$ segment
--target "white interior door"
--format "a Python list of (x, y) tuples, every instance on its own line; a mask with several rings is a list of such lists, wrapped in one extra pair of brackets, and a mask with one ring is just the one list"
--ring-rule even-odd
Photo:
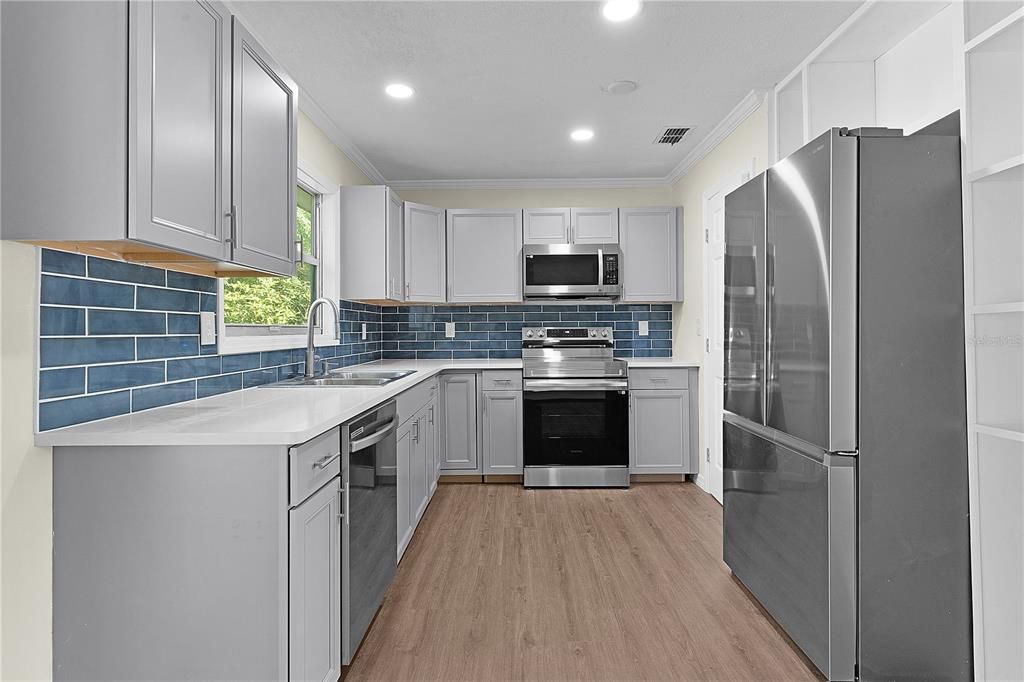
[(724, 223), (724, 200), (726, 191), (720, 191), (706, 198), (704, 207), (705, 229), (705, 249), (706, 335), (704, 368), (705, 378), (704, 385), (706, 410), (705, 415), (707, 489), (721, 504), (723, 486), (722, 421), (724, 386), (724, 266), (725, 246)]

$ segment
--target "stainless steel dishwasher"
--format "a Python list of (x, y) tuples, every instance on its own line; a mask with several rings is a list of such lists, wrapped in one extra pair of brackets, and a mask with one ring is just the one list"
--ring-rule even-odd
[(396, 461), (396, 434), (397, 420), (396, 403), (391, 401), (348, 422), (341, 427), (342, 461), (342, 481), (344, 496), (342, 535), (342, 656), (344, 666), (350, 663), (378, 610), (396, 572), (397, 540), (397, 496), (396, 477), (388, 464)]

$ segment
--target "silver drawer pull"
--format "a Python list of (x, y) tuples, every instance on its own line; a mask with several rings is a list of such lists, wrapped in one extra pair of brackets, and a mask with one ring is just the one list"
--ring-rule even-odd
[(669, 380), (668, 377), (650, 377), (649, 380), (653, 382), (666, 382)]
[(312, 469), (324, 469), (336, 460), (340, 458), (341, 453), (340, 451), (332, 456), (328, 456), (316, 461), (312, 465)]
[(510, 384), (512, 383), (512, 379), (494, 379), (494, 383)]

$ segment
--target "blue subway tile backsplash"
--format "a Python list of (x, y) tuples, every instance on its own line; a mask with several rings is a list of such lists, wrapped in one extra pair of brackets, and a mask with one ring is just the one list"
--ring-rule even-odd
[[(47, 430), (215, 395), (292, 378), (304, 371), (304, 348), (221, 355), (217, 345), (199, 346), (199, 311), (217, 312), (217, 281), (211, 278), (46, 249), (42, 250), (40, 323), (39, 430)], [(672, 306), (667, 304), (591, 304), (415, 305), (388, 307), (341, 300), (340, 344), (318, 348), (318, 355), (333, 366), (346, 366), (382, 359), (473, 359), (520, 358), (523, 326), (608, 326), (613, 328), (617, 357), (670, 357), (672, 352)], [(649, 321), (649, 336), (638, 336), (639, 321)], [(455, 322), (455, 339), (444, 337), (447, 322)]]

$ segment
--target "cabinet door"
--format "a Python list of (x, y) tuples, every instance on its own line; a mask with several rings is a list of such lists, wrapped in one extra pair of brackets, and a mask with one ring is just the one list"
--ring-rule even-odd
[(588, 208), (574, 208), (571, 212), (571, 235), (573, 243), (584, 244), (607, 243), (615, 244), (619, 242), (619, 218), (618, 209)]
[[(232, 209), (234, 213), (232, 262), (254, 268), (287, 276), (294, 274), (297, 255), (296, 234), (297, 131), (297, 87), (235, 17), (233, 23), (233, 142)], [(308, 244), (316, 235), (305, 235)]]
[(405, 300), (420, 302), (445, 302), (446, 254), (445, 225), (445, 213), (443, 209), (409, 202), (404, 203), (404, 254)]
[(522, 241), (522, 210), (487, 210), (456, 209), (447, 211), (448, 302), (518, 302), (522, 300), (521, 251)]
[(341, 567), (340, 486), (339, 479), (335, 478), (308, 499), (289, 512), (289, 679), (294, 680), (313, 680), (325, 682), (335, 682), (341, 672)]
[(689, 404), (689, 391), (651, 390), (642, 390), (630, 392), (630, 469), (632, 473), (692, 473), (687, 470), (691, 460), (689, 432), (690, 425)]
[[(405, 282), (403, 254), (404, 245), (403, 228), (404, 211), (402, 201), (392, 190), (387, 189), (386, 223), (386, 283), (387, 299), (398, 301), (405, 301), (404, 281)], [(356, 225), (351, 229), (359, 229)]]
[(413, 444), (410, 457), (410, 507), (412, 515), (412, 524), (414, 529), (425, 510), (429, 497), (429, 476), (428, 472), (430, 468), (429, 458), (431, 454), (429, 444), (430, 437), (429, 430), (429, 421), (425, 407), (414, 420), (413, 427)]
[(129, 90), (129, 186), (130, 190), (128, 236), (152, 244), (223, 260), (229, 257), (227, 226), (230, 202), (231, 18), (227, 10), (217, 3), (200, 0), (161, 2), (151, 1), (131, 3), (129, 45), (131, 80)]
[(428, 489), (428, 498), (431, 498), (436, 490), (440, 473), (440, 427), (439, 399), (435, 396), (427, 406), (428, 416), (427, 428), (429, 433), (427, 441), (429, 450), (427, 461)]
[(570, 209), (564, 208), (553, 208), (549, 209), (524, 209), (523, 214), (523, 244), (562, 244), (570, 242), (569, 227), (571, 223), (570, 216)]
[(411, 419), (397, 429), (396, 438), (397, 534), (398, 552), (397, 560), (401, 559), (412, 535), (413, 525), (413, 517), (410, 505), (410, 476), (414, 445), (413, 434), (413, 425), (414, 421)]
[(447, 374), (442, 377), (442, 406), (443, 420), (442, 441), (443, 457), (441, 463), (441, 470), (478, 470), (477, 405), (477, 378), (475, 373)]
[(677, 275), (679, 259), (677, 232), (677, 209), (673, 207), (620, 209), (620, 247), (622, 254), (620, 269), (622, 285), (622, 301), (670, 302), (678, 300)]
[(522, 393), (518, 391), (484, 391), (483, 395), (483, 429), (482, 434), (483, 456), (483, 474), (523, 474), (522, 403)]

